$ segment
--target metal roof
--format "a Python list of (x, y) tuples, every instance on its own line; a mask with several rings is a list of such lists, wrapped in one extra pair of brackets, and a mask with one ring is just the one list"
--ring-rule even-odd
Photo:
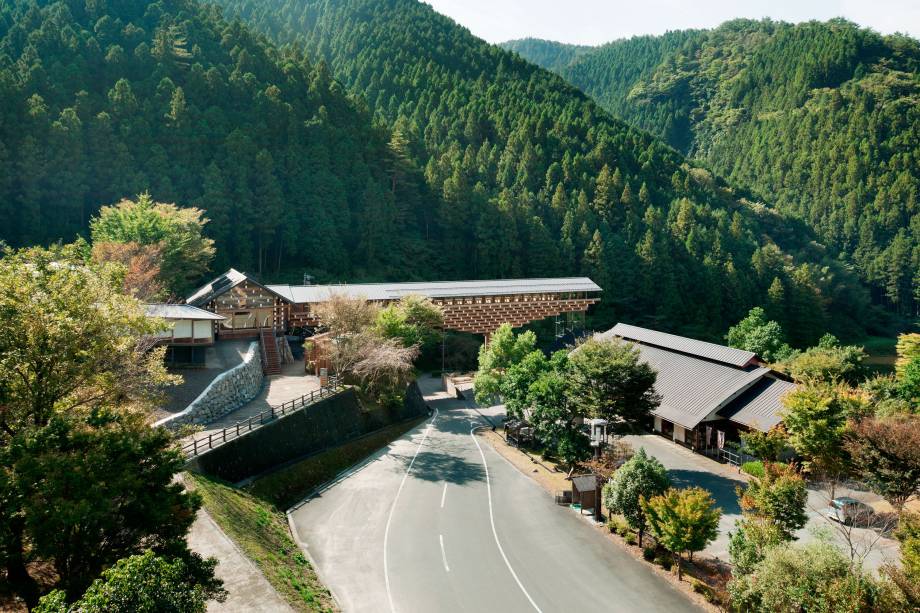
[(597, 477), (594, 475), (582, 475), (578, 476), (572, 477), (571, 481), (577, 491), (582, 492), (594, 491), (597, 486)]
[(621, 323), (617, 323), (610, 332), (616, 336), (649, 345), (653, 345), (675, 351), (739, 367), (747, 366), (757, 355), (751, 352), (716, 344)]
[[(651, 365), (658, 372), (655, 388), (661, 398), (661, 404), (651, 413), (690, 430), (768, 372), (768, 368), (752, 366), (742, 368), (657, 346), (636, 342), (635, 346), (639, 349), (642, 360)], [(619, 324), (610, 330), (595, 336), (600, 339), (621, 337), (622, 329)]]
[(340, 294), (350, 297), (361, 297), (371, 300), (396, 300), (407, 295), (418, 295), (435, 298), (552, 293), (583, 292), (601, 292), (601, 288), (588, 277), (564, 278), (510, 279), (489, 280), (385, 283), (319, 285), (268, 285), (267, 288), (295, 303), (314, 303), (327, 301), (332, 295)]
[(175, 304), (153, 303), (144, 305), (145, 313), (148, 317), (155, 317), (174, 320), (182, 319), (189, 320), (222, 320), (226, 319), (225, 317), (199, 308), (188, 304)]
[(779, 424), (782, 420), (780, 413), (783, 407), (782, 398), (796, 387), (794, 383), (781, 380), (767, 375), (719, 411), (718, 415), (737, 423), (766, 432)]

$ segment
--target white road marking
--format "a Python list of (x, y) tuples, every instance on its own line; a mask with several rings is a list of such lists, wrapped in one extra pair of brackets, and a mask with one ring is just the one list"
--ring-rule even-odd
[(447, 491), (447, 482), (445, 482), (440, 503), (440, 508), (444, 509), (446, 495)]
[(446, 572), (451, 572), (447, 562), (446, 554), (444, 546), (444, 542), (443, 535), (439, 535), (440, 545), (442, 557), (443, 564)]
[(388, 571), (388, 561), (387, 557), (388, 537), (390, 526), (396, 505), (402, 490), (422, 446), (426, 441), (434, 422), (438, 415), (438, 411), (436, 408), (422, 438), (418, 445), (410, 463), (401, 481), (390, 509), (385, 527), (383, 551), (383, 560), (386, 590), (391, 613), (396, 613), (396, 610), (392, 596)]
[(510, 563), (504, 551), (498, 536), (495, 525), (492, 498), (490, 477), (487, 462), (483, 451), (474, 433), (475, 429), (486, 426), (471, 426), (470, 435), (479, 451), (484, 466), (487, 484), (488, 502), (491, 527), (494, 539), (500, 553), (506, 565), (518, 586), (533, 607), (539, 613), (543, 613), (523, 585)]

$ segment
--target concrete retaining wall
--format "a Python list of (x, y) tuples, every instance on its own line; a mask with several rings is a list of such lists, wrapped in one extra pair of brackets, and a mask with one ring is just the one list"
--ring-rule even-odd
[(413, 383), (409, 386), (402, 406), (390, 409), (376, 408), (365, 410), (353, 389), (349, 389), (297, 411), (196, 457), (188, 467), (192, 470), (198, 470), (232, 482), (240, 481), (301, 457), (343, 444), (358, 437), (397, 422), (427, 414), (427, 407), (417, 385)]
[(260, 392), (263, 381), (259, 344), (257, 341), (251, 343), (248, 351), (239, 365), (218, 375), (198, 397), (182, 411), (158, 421), (154, 425), (175, 429), (185, 424), (206, 424), (223, 416), (252, 400)]

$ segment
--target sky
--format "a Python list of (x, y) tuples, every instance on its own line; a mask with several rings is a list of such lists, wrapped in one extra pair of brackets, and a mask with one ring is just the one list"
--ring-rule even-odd
[(899, 31), (920, 39), (920, 0), (629, 0), (463, 0), (424, 0), (437, 10), (470, 29), (474, 34), (493, 43), (519, 38), (534, 37), (570, 43), (595, 45), (634, 35), (660, 34), (670, 30), (714, 27), (727, 20), (741, 17), (758, 19), (763, 17), (792, 22), (842, 17), (885, 34)]

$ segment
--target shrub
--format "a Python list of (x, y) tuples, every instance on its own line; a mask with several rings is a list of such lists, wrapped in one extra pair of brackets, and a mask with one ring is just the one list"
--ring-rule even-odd
[(703, 596), (708, 603), (717, 603), (718, 597), (714, 589), (704, 582), (691, 576), (689, 579), (691, 587), (694, 592)]
[(656, 548), (650, 547), (644, 547), (643, 550), (643, 558), (647, 561), (651, 562), (654, 561), (656, 553)]
[(669, 553), (665, 552), (661, 552), (656, 555), (654, 561), (659, 565), (666, 570), (671, 570), (674, 561), (672, 557)]
[(608, 520), (608, 527), (612, 533), (615, 533), (621, 536), (625, 536), (629, 531), (629, 527), (625, 519), (620, 515), (612, 515)]
[(624, 535), (623, 535), (625, 540), (627, 544), (632, 545), (636, 545), (637, 541), (635, 534), (629, 532)]
[(744, 472), (752, 476), (759, 478), (764, 478), (764, 464), (760, 461), (750, 461), (742, 464), (741, 469)]

